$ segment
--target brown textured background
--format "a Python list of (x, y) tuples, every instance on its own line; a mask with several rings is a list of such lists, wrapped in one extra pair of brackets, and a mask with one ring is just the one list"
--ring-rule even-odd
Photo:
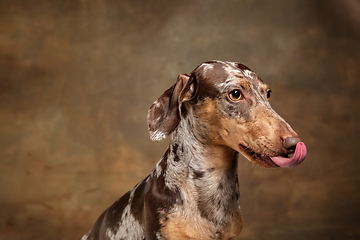
[(275, 110), (289, 122), (307, 144), (308, 156), (303, 164), (294, 169), (263, 169), (255, 167), (242, 157), (239, 161), (239, 168), (244, 227), (239, 239), (257, 240), (308, 239), (360, 239), (360, 161), (359, 157), (360, 113), (360, 0), (328, 1), (312, 0), (174, 1), (133, 1), (44, 0), (22, 1), (1, 0), (0, 5), (0, 239), (76, 239), (89, 230), (102, 211), (149, 173), (167, 148), (167, 141), (156, 143), (149, 141), (146, 118), (148, 108), (157, 97), (174, 82), (179, 73), (187, 73), (204, 61), (213, 59), (238, 61), (247, 65), (272, 87), (273, 93), (271, 102)]

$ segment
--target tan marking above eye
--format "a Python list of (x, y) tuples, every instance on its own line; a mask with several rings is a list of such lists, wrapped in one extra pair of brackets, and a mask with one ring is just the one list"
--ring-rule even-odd
[(240, 86), (244, 88), (245, 90), (249, 90), (250, 88), (250, 86), (248, 82), (246, 81), (241, 81)]
[(262, 91), (266, 93), (269, 89), (269, 88), (266, 84), (262, 84), (261, 87)]
[(233, 90), (230, 92), (228, 94), (229, 99), (233, 101), (238, 101), (242, 99), (243, 97), (243, 96), (240, 90), (236, 89), (237, 90)]

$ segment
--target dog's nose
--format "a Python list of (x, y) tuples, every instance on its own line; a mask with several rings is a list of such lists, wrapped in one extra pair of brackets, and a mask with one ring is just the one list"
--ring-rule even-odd
[(293, 150), (294, 152), (297, 144), (297, 143), (301, 141), (301, 139), (297, 137), (288, 137), (283, 140), (283, 144), (284, 148), (293, 152)]

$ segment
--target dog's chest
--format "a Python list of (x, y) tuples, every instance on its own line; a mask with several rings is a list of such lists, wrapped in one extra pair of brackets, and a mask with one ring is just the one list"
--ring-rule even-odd
[[(226, 190), (219, 192), (217, 184), (213, 184), (213, 186), (204, 179), (203, 179), (202, 183), (209, 183), (200, 187), (192, 184), (183, 185), (184, 188), (181, 190), (182, 204), (176, 204), (168, 211), (164, 211), (160, 212), (160, 217), (161, 233), (162, 239), (231, 239), (235, 237), (240, 233), (242, 224), (240, 209), (238, 202), (238, 195), (236, 187), (234, 188), (231, 183)], [(225, 192), (229, 192), (229, 188), (232, 188), (232, 194), (225, 194)], [(210, 191), (201, 191), (200, 188), (206, 188)], [(217, 192), (213, 191), (213, 195), (211, 188), (216, 188)]]
[(227, 221), (221, 224), (216, 224), (204, 218), (200, 214), (194, 213), (196, 214), (189, 215), (185, 213), (178, 208), (174, 213), (168, 215), (161, 220), (166, 221), (162, 225), (161, 233), (162, 239), (170, 239), (168, 240), (177, 239), (197, 239), (201, 240), (208, 239), (218, 239), (218, 240), (235, 238), (241, 231), (242, 222), (240, 212), (227, 219)]

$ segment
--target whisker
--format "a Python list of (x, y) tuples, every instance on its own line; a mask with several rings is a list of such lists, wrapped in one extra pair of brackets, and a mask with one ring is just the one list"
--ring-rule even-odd
[(208, 112), (207, 109), (204, 109), (204, 110), (197, 112), (196, 113), (196, 114), (200, 114)]
[(213, 142), (222, 135), (220, 133), (218, 136), (214, 138), (212, 142)]

